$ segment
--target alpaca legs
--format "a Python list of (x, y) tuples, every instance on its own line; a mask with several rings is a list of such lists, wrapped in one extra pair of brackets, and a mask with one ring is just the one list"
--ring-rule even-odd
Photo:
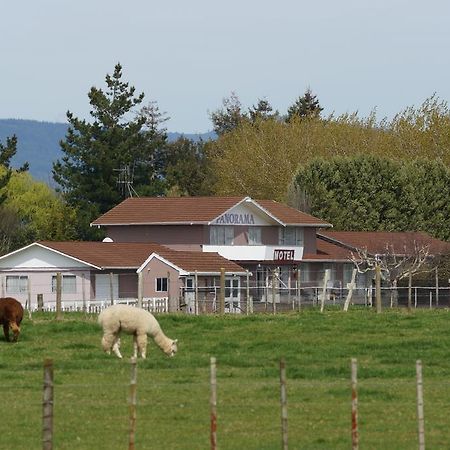
[(115, 353), (118, 358), (122, 359), (122, 356), (120, 352), (120, 340), (119, 336), (115, 336), (115, 339), (112, 348), (113, 352)]
[(121, 358), (120, 352), (117, 347), (121, 346), (119, 342), (118, 344), (119, 338), (116, 334), (112, 333), (105, 333), (102, 338), (102, 347), (105, 352), (109, 354), (110, 354), (112, 349), (116, 355), (120, 358)]
[(137, 347), (139, 351), (142, 358), (145, 359), (146, 357), (147, 337), (146, 333), (141, 335), (137, 335), (136, 338)]

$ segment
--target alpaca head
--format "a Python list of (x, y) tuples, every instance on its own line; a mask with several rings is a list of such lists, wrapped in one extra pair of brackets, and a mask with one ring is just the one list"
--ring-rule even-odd
[(174, 340), (170, 340), (170, 344), (165, 352), (167, 356), (172, 357), (177, 353), (177, 344), (178, 340), (176, 339)]

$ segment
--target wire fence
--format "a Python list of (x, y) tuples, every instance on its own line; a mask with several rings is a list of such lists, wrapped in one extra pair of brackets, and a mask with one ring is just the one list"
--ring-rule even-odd
[[(33, 383), (29, 385), (4, 384), (5, 399), (27, 398), (26, 413), (41, 414), (42, 448), (48, 450), (53, 448), (54, 440), (59, 440), (59, 448), (95, 448), (76, 445), (82, 442), (94, 445), (98, 448), (127, 448), (131, 450), (135, 448), (188, 448), (191, 439), (205, 443), (209, 440), (211, 450), (218, 448), (235, 448), (226, 441), (252, 439), (256, 449), (261, 439), (281, 442), (281, 449), (304, 448), (305, 442), (312, 442), (311, 435), (325, 443), (324, 437), (332, 430), (340, 443), (347, 442), (356, 450), (367, 440), (378, 442), (381, 448), (425, 448), (426, 423), (431, 429), (430, 442), (440, 449), (439, 442), (447, 442), (450, 437), (446, 421), (450, 405), (448, 401), (449, 383), (444, 380), (424, 380), (422, 376), (422, 362), (417, 359), (415, 379), (412, 370), (410, 378), (382, 380), (359, 378), (356, 358), (349, 363), (348, 377), (335, 380), (320, 380), (296, 379), (289, 377), (289, 361), (280, 360), (278, 381), (275, 376), (262, 380), (234, 379), (216, 367), (216, 360), (213, 356), (210, 360), (210, 376), (178, 383), (138, 377), (136, 359), (131, 358), (130, 382), (115, 382), (79, 383), (55, 382), (61, 369), (50, 360), (45, 360), (43, 384)], [(32, 417), (26, 418), (18, 402), (8, 402), (10, 415), (3, 417), (3, 425), (13, 425), (14, 414), (19, 417), (18, 423), (38, 423)], [(324, 402), (336, 404), (329, 415), (323, 407)], [(35, 435), (26, 437), (26, 432), (21, 434), (21, 439), (40, 439)], [(177, 421), (182, 417), (184, 421), (174, 424), (167, 418)], [(36, 441), (28, 448), (40, 448)], [(96, 440), (97, 436), (101, 436), (103, 446)], [(167, 443), (177, 441), (179, 445), (171, 446)], [(176, 431), (183, 422), (187, 425)], [(9, 441), (6, 433), (4, 443)]]

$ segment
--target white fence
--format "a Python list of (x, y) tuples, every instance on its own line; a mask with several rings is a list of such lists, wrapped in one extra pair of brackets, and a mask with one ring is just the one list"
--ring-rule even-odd
[[(76, 312), (76, 311), (92, 313), (97, 313), (111, 305), (111, 300), (104, 300), (68, 301), (61, 300), (61, 310), (67, 312)], [(164, 313), (168, 312), (168, 297), (154, 297), (150, 298), (143, 298), (141, 307), (151, 312), (160, 313)], [(51, 301), (46, 301), (41, 307), (36, 303), (32, 304), (30, 309), (32, 312), (39, 311), (56, 311), (56, 300)], [(114, 300), (114, 304), (125, 304), (137, 306), (139, 301), (135, 298), (122, 299)]]

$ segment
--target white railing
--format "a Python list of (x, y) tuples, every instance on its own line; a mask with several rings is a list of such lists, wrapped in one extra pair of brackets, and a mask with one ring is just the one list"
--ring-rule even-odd
[[(111, 300), (88, 300), (83, 303), (83, 301), (62, 301), (61, 303), (61, 311), (68, 312), (85, 311), (91, 313), (97, 313), (111, 305)], [(151, 312), (160, 313), (164, 313), (168, 312), (168, 297), (151, 297), (147, 298), (143, 298), (141, 307)], [(138, 302), (137, 298), (122, 298), (114, 301), (114, 304), (125, 304), (137, 306)], [(46, 301), (42, 307), (42, 311), (49, 311), (51, 312), (56, 311), (56, 301)], [(33, 303), (31, 307), (32, 312), (38, 311), (38, 307), (37, 303)]]

